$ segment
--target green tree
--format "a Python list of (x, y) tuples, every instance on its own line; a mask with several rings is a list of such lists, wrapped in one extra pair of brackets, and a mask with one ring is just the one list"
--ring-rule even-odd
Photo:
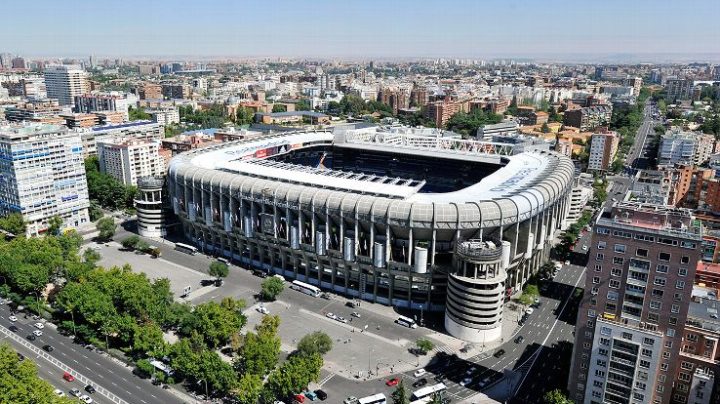
[(150, 245), (144, 240), (139, 240), (136, 244), (135, 246), (136, 250), (143, 252), (148, 252), (150, 249)]
[(121, 241), (121, 245), (126, 249), (131, 250), (136, 248), (136, 246), (140, 240), (140, 237), (137, 235), (130, 235), (126, 237)]
[(83, 261), (93, 268), (96, 266), (97, 262), (99, 262), (102, 258), (101, 254), (95, 250), (90, 248), (87, 249), (83, 251)]
[(318, 354), (308, 355), (298, 355), (292, 356), (278, 368), (270, 373), (265, 387), (266, 391), (272, 394), (276, 397), (284, 397), (294, 392), (303, 391), (311, 381), (318, 381), (323, 363), (322, 357)]
[(287, 106), (283, 104), (274, 104), (272, 108), (272, 113), (286, 112), (287, 110)]
[(277, 364), (280, 352), (281, 342), (277, 334), (277, 328), (279, 324), (279, 316), (264, 316), (262, 321), (256, 328), (256, 332), (249, 332), (245, 335), (243, 344), (240, 349), (238, 359), (235, 363), (235, 367), (240, 373), (264, 376), (274, 368)]
[(306, 355), (318, 354), (323, 356), (331, 350), (333, 345), (332, 339), (325, 333), (321, 331), (316, 331), (302, 337), (297, 346), (297, 350), (299, 354)]
[(410, 402), (409, 395), (405, 386), (404, 385), (404, 381), (402, 378), (395, 389), (391, 394), (391, 397), (393, 404), (407, 404)]
[(53, 235), (58, 235), (63, 224), (63, 221), (61, 217), (57, 215), (55, 215), (48, 219), (48, 226), (47, 230), (48, 234)]
[(246, 373), (241, 376), (237, 385), (233, 390), (233, 393), (240, 404), (257, 404), (260, 400), (263, 390), (263, 379), (261, 376), (254, 374)]
[(98, 239), (105, 240), (110, 240), (114, 236), (117, 226), (114, 221), (112, 217), (105, 217), (107, 218), (102, 218), (96, 222), (96, 228), (99, 232)]
[(133, 337), (133, 350), (138, 353), (146, 354), (150, 352), (154, 352), (159, 350), (164, 346), (163, 333), (159, 326), (151, 322), (151, 323), (146, 324), (136, 327)]
[(311, 103), (306, 99), (300, 99), (296, 104), (296, 110), (299, 111), (308, 111), (312, 110)]
[(145, 359), (141, 359), (136, 362), (136, 367), (142, 377), (149, 377), (154, 373), (155, 369), (153, 365), (151, 364), (149, 360)]
[(416, 347), (425, 353), (430, 352), (433, 348), (434, 350), (434, 346), (433, 342), (428, 339), (424, 338), (420, 338), (416, 340)]
[(0, 403), (25, 404), (65, 404), (73, 402), (70, 399), (57, 397), (53, 392), (53, 387), (47, 382), (41, 379), (38, 374), (36, 365), (29, 359), (20, 360), (16, 352), (8, 345), (4, 343), (0, 345)]
[(181, 328), (182, 334), (189, 335), (194, 331), (203, 337), (207, 345), (212, 348), (224, 345), (234, 333), (238, 332), (245, 323), (246, 319), (239, 308), (231, 307), (229, 308), (213, 301), (198, 305), (189, 317), (184, 322)]
[(568, 399), (560, 389), (554, 389), (556, 390), (548, 391), (543, 397), (543, 404), (573, 404), (573, 401)]
[(237, 111), (236, 109), (235, 120), (236, 124), (241, 125), (248, 125), (252, 123), (254, 118), (254, 115), (251, 109), (244, 107), (238, 107)]
[(498, 123), (502, 121), (502, 116), (491, 112), (487, 112), (480, 109), (476, 109), (469, 113), (459, 112), (454, 114), (448, 121), (446, 125), (447, 129), (467, 136), (474, 135), (481, 126)]
[(283, 291), (284, 287), (284, 281), (277, 277), (269, 277), (264, 280), (261, 285), (261, 295), (262, 299), (269, 301), (275, 300), (279, 294)]
[(229, 273), (229, 269), (227, 264), (223, 262), (219, 261), (214, 261), (209, 265), (209, 269), (208, 274), (218, 279), (227, 277)]
[(134, 108), (130, 105), (128, 112), (130, 121), (143, 120), (148, 120), (152, 118), (151, 114), (146, 113), (143, 108)]
[(547, 123), (543, 123), (541, 127), (541, 132), (544, 133), (549, 133), (550, 131), (550, 129)]
[(21, 213), (11, 213), (1, 218), (0, 219), (0, 228), (13, 234), (19, 236), (24, 236), (26, 231), (26, 224)]

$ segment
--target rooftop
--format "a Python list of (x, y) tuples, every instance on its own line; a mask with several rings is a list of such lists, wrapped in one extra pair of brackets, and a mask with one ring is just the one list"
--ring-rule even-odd
[(702, 224), (695, 219), (690, 210), (661, 205), (630, 201), (621, 201), (614, 203), (610, 210), (606, 210), (598, 217), (597, 224), (632, 230), (644, 230), (675, 237), (681, 237), (702, 240)]

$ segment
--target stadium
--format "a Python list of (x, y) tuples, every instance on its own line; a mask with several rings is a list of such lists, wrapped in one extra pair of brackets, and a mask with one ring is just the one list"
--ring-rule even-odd
[(415, 310), (445, 312), (445, 327), (449, 334), (467, 341), (490, 341), (501, 338), (502, 307), (508, 295), (518, 290), (548, 257), (550, 241), (565, 219), (574, 170), (570, 159), (555, 152), (519, 149), (518, 145), (459, 139), (405, 128), (376, 127), (322, 132), (294, 132), (262, 136), (189, 151), (171, 159), (167, 180), (172, 206), (186, 237), (206, 252), (229, 258), (239, 263), (359, 299)]

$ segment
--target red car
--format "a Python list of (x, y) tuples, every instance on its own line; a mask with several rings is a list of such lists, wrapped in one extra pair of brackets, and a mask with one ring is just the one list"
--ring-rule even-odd
[(399, 382), (399, 378), (395, 377), (397, 378), (393, 378), (386, 381), (386, 385), (389, 386), (396, 386)]
[(63, 379), (64, 379), (69, 382), (72, 382), (76, 379), (70, 373), (66, 372), (63, 375)]

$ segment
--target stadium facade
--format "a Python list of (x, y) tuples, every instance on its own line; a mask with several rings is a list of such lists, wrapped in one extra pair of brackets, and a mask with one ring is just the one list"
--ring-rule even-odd
[(508, 295), (519, 289), (547, 258), (551, 241), (567, 215), (574, 168), (568, 157), (549, 151), (514, 152), (515, 145), (449, 138), (405, 129), (364, 128), (330, 132), (301, 132), (262, 136), (191, 151), (172, 158), (168, 174), (168, 188), (174, 213), (178, 216), (186, 237), (208, 252), (229, 257), (243, 264), (302, 281), (355, 298), (422, 311), (445, 311), (445, 327), (450, 334), (470, 342), (491, 341), (501, 337), (502, 307)]

